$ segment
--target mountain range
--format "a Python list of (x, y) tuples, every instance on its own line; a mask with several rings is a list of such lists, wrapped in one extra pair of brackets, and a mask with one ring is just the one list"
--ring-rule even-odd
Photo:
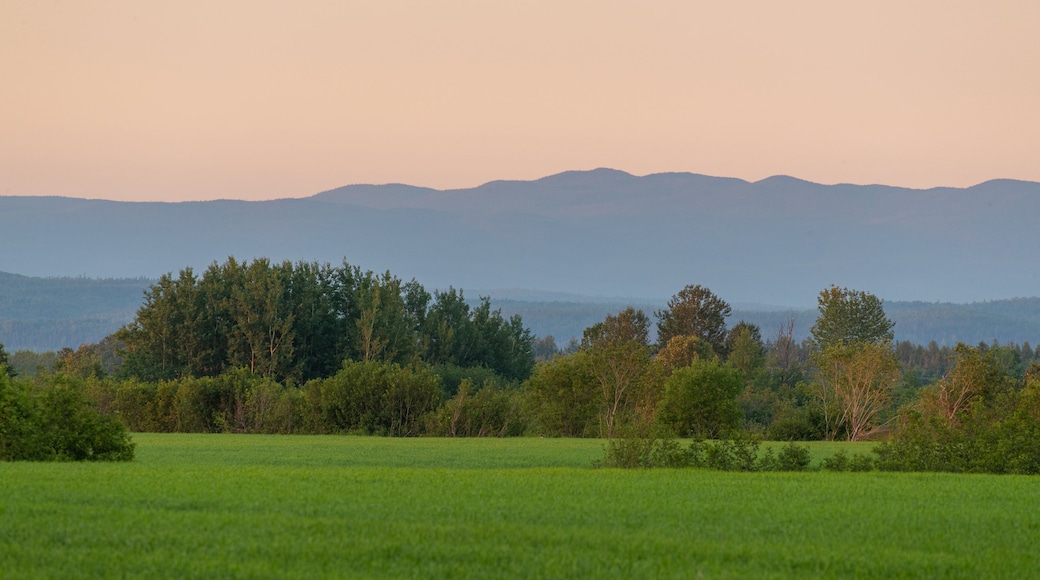
[(968, 302), (1040, 295), (1040, 254), (1036, 250), (1037, 221), (1040, 216), (1040, 183), (998, 179), (967, 188), (910, 189), (876, 185), (821, 185), (781, 175), (755, 182), (685, 173), (666, 173), (640, 177), (609, 169), (563, 173), (532, 181), (495, 181), (471, 189), (439, 190), (403, 185), (351, 185), (305, 198), (252, 202), (226, 200), (176, 203), (85, 200), (72, 197), (0, 197), (0, 270), (32, 276), (153, 277), (189, 266), (199, 269), (228, 258), (342, 262), (417, 280), (429, 288), (503, 289), (512, 288), (661, 301), (688, 284), (704, 284), (729, 302), (811, 308), (820, 290), (832, 284), (870, 291), (889, 301)]

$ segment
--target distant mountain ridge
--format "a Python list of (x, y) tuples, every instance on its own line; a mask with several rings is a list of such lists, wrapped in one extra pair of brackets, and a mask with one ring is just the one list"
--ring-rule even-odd
[(686, 173), (664, 173), (638, 177), (614, 169), (567, 172), (532, 181), (495, 181), (470, 189), (441, 190), (403, 185), (354, 185), (327, 191), (308, 198), (253, 202), (131, 203), (64, 198), (0, 197), (0, 269), (34, 276), (153, 277), (189, 266), (200, 269), (229, 257), (340, 263), (343, 259), (365, 268), (417, 279), (428, 287), (519, 288), (584, 295), (629, 296), (659, 301), (691, 283), (701, 283), (732, 303), (768, 303), (809, 308), (822, 288), (832, 284), (868, 290), (887, 299), (962, 303), (1040, 294), (1040, 260), (1035, 239), (1040, 208), (1040, 183), (998, 179), (967, 188), (910, 189), (878, 185), (822, 185), (779, 175), (756, 182)]

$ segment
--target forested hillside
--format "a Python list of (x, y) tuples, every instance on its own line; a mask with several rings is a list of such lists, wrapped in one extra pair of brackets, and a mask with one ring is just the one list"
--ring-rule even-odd
[(142, 278), (101, 279), (80, 277), (40, 278), (0, 272), (0, 342), (12, 351), (24, 349), (38, 351), (56, 350), (64, 346), (76, 347), (82, 344), (97, 342), (131, 320), (143, 300), (144, 290), (154, 281)]
[[(0, 272), (0, 341), (12, 352), (19, 350), (47, 351), (97, 342), (131, 321), (144, 300), (145, 292), (154, 281), (146, 279), (38, 278)], [(895, 340), (925, 345), (934, 340), (941, 345), (987, 342), (1040, 344), (1040, 298), (1017, 298), (964, 304), (886, 301), (886, 310), (895, 323)], [(534, 336), (553, 336), (561, 348), (572, 338), (580, 338), (584, 329), (632, 305), (649, 313), (663, 307), (665, 301), (612, 298), (595, 298), (566, 294), (503, 290), (466, 293), (467, 304), (477, 307), (481, 293), (490, 297), (492, 305), (506, 316), (520, 315)], [(764, 338), (774, 338), (779, 328), (794, 319), (794, 339), (804, 340), (818, 313), (815, 309), (760, 309), (735, 307), (732, 322), (743, 320), (758, 325)]]

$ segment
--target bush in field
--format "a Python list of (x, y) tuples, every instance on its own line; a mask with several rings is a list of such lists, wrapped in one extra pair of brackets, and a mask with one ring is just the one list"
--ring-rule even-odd
[(854, 454), (850, 457), (845, 451), (839, 451), (833, 455), (824, 459), (821, 465), (822, 469), (830, 471), (836, 471), (843, 472), (848, 471), (855, 472), (872, 471), (876, 466), (876, 462), (872, 457), (861, 454)]
[(522, 394), (518, 389), (488, 381), (478, 391), (470, 379), (463, 379), (456, 389), (454, 396), (425, 417), (425, 434), (435, 436), (466, 437), (500, 437), (522, 435), (526, 427), (522, 410)]
[(826, 432), (826, 425), (822, 409), (817, 405), (798, 406), (791, 404), (783, 404), (779, 408), (773, 421), (769, 426), (766, 433), (767, 439), (775, 441), (798, 441), (821, 440), (825, 438)]
[(788, 444), (781, 448), (780, 452), (775, 454), (772, 448), (767, 449), (764, 455), (758, 458), (758, 471), (804, 471), (808, 470), (811, 462), (811, 454), (808, 447), (798, 445), (793, 442), (789, 442)]
[(642, 438), (632, 437), (630, 438), (616, 438), (608, 440), (604, 459), (602, 463), (602, 467), (635, 468), (653, 468), (657, 467), (674, 468), (691, 467), (690, 449), (683, 447), (677, 440), (666, 438)]
[(413, 436), (421, 434), (423, 415), (435, 409), (440, 399), (441, 379), (426, 368), (411, 369), (392, 364), (370, 362), (366, 363), (347, 361), (340, 372), (331, 378), (311, 381), (305, 385), (307, 402), (310, 408), (309, 429), (321, 433), (347, 433), (380, 434), (394, 436)]
[(5, 373), (0, 373), (0, 460), (63, 461), (128, 461), (133, 459), (134, 447), (124, 426), (114, 417), (97, 412), (87, 399), (83, 382), (69, 377), (55, 376), (46, 377), (36, 384), (11, 380)]
[(692, 467), (724, 471), (760, 472), (765, 471), (806, 471), (810, 468), (811, 455), (808, 447), (798, 445), (792, 442), (784, 446), (778, 454), (769, 448), (764, 454), (760, 452), (761, 441), (757, 437), (744, 435), (733, 438), (711, 441), (697, 440), (685, 448), (675, 439), (649, 436), (641, 437), (637, 436), (612, 439), (608, 441), (602, 466), (627, 468)]

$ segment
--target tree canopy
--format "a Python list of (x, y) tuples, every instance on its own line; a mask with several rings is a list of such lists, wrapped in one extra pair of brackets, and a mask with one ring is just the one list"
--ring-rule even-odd
[(698, 285), (687, 285), (669, 300), (666, 309), (654, 312), (658, 319), (658, 346), (663, 349), (674, 336), (694, 336), (708, 343), (718, 355), (724, 355), (726, 351), (726, 319), (731, 313), (730, 305), (705, 287)]
[(339, 267), (302, 262), (273, 264), (264, 258), (243, 264), (230, 257), (224, 264), (212, 264), (200, 278), (189, 267), (176, 277), (166, 274), (146, 292), (145, 303), (138, 311), (135, 320), (116, 334), (127, 345), (123, 373), (150, 380), (198, 376), (216, 376), (231, 368), (244, 368), (261, 376), (301, 381), (334, 375), (345, 361), (382, 362), (406, 365), (418, 362), (488, 368), (510, 380), (525, 380), (533, 368), (532, 337), (517, 315), (507, 320), (483, 297), (475, 309), (453, 288), (431, 295), (417, 281), (404, 282), (388, 272), (379, 275), (345, 263)]
[(811, 330), (812, 339), (821, 350), (831, 346), (859, 342), (872, 342), (891, 343), (894, 337), (893, 330), (894, 324), (885, 314), (882, 300), (870, 293), (832, 286), (820, 292), (818, 299), (819, 315)]

